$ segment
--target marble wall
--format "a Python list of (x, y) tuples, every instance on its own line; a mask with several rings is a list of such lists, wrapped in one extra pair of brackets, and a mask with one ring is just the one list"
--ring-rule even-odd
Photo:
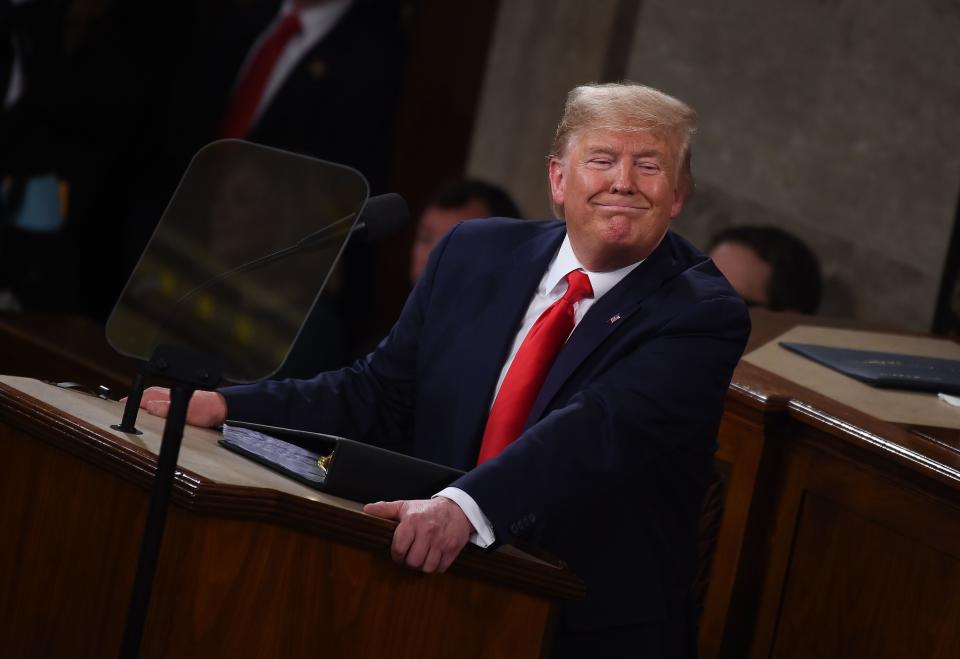
[[(658, 87), (691, 103), (702, 116), (693, 158), (698, 190), (674, 228), (703, 247), (713, 232), (732, 224), (774, 224), (799, 235), (820, 255), (827, 280), (822, 313), (917, 330), (929, 329), (960, 190), (960, 5), (949, 0), (808, 0), (799, 2), (747, 0), (673, 2), (648, 0), (640, 4), (625, 68), (628, 78)], [(606, 60), (622, 2), (532, 1), (502, 2), (469, 163), (469, 174), (498, 181), (513, 192), (529, 216), (548, 216), (544, 160), (567, 89), (579, 83), (602, 79), (610, 64)]]

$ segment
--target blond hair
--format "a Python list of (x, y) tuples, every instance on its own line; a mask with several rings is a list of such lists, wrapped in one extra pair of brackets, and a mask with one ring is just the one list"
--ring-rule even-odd
[(566, 151), (572, 138), (577, 132), (587, 129), (601, 129), (650, 132), (663, 136), (676, 148), (675, 163), (678, 169), (687, 157), (693, 135), (696, 130), (696, 112), (685, 103), (656, 89), (642, 85), (629, 83), (604, 83), (578, 86), (569, 92), (563, 114), (557, 129), (549, 158), (561, 158)]

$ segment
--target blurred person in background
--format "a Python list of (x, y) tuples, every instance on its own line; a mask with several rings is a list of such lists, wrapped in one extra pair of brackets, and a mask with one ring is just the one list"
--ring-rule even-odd
[(708, 254), (731, 284), (750, 306), (765, 308), (774, 311), (790, 311), (814, 315), (820, 304), (822, 283), (819, 262), (812, 250), (798, 238), (779, 228), (768, 226), (739, 226), (722, 231), (713, 237)]
[(458, 223), (471, 219), (494, 217), (522, 218), (521, 212), (507, 191), (491, 183), (474, 179), (460, 179), (449, 182), (440, 188), (430, 199), (418, 222), (416, 234), (410, 257), (410, 275), (411, 285), (415, 283), (425, 268), (431, 251), (443, 236)]

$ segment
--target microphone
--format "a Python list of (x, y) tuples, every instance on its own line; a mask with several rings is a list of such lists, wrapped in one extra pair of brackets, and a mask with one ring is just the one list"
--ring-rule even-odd
[(401, 228), (409, 221), (410, 215), (408, 205), (401, 195), (394, 193), (386, 193), (369, 198), (351, 234), (358, 234), (363, 233), (366, 240), (373, 241), (378, 241), (390, 235)]

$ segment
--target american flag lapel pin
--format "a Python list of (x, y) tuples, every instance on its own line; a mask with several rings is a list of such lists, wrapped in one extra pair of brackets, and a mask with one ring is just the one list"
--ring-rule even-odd
[(621, 317), (622, 316), (618, 313), (611, 317), (607, 321), (609, 325), (612, 325), (618, 321)]

